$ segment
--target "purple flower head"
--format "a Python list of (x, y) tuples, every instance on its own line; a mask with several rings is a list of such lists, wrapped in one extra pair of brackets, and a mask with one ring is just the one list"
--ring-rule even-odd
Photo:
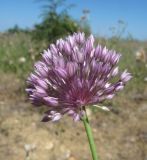
[[(65, 114), (72, 116), (75, 121), (80, 120), (81, 116), (84, 114), (83, 110), (83, 106), (91, 105), (95, 105), (107, 99), (111, 99), (116, 93), (124, 88), (126, 82), (130, 80), (132, 76), (125, 70), (122, 74), (117, 66), (116, 66), (119, 60), (121, 55), (113, 51), (99, 45), (94, 48), (94, 38), (91, 34), (87, 39), (83, 33), (75, 33), (71, 36), (68, 36), (65, 40), (61, 39), (57, 40), (56, 44), (51, 44), (48, 50), (43, 50), (42, 59), (35, 64), (34, 73), (31, 73), (27, 81), (28, 86), (26, 90), (32, 103), (37, 106), (46, 105), (48, 109), (42, 121), (46, 122), (50, 120), (54, 121), (58, 120)], [(113, 79), (115, 76), (115, 80)]]

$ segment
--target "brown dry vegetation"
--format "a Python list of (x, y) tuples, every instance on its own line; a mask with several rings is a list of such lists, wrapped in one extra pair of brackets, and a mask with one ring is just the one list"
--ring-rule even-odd
[[(44, 123), (40, 122), (41, 116), (40, 112), (36, 109), (33, 109), (26, 99), (24, 95), (20, 95), (21, 82), (15, 75), (11, 74), (6, 75), (1, 73), (0, 86), (0, 137), (1, 141), (0, 144), (0, 159), (3, 160), (40, 160), (87, 160), (91, 159), (91, 157), (88, 144), (87, 139), (82, 122), (74, 123), (70, 118), (65, 116), (59, 123)], [(90, 119), (97, 147), (101, 160), (146, 160), (147, 158), (147, 104), (145, 100), (147, 92), (146, 92), (141, 96), (145, 99), (137, 99), (132, 96), (127, 97), (123, 95), (118, 96), (113, 100), (113, 104), (115, 107), (112, 112), (107, 113), (101, 111), (93, 113), (89, 112)], [(27, 155), (26, 147), (31, 147), (28, 156)]]

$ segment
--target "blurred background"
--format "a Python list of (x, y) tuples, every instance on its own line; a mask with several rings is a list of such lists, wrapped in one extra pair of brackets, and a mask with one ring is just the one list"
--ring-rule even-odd
[(103, 103), (104, 105), (111, 106), (111, 111), (107, 112), (96, 109), (88, 109), (88, 113), (93, 130), (94, 136), (99, 154), (102, 160), (147, 160), (147, 0), (125, 0), (121, 1), (115, 0), (46, 0), (0, 0), (0, 93), (0, 160), (15, 160), (89, 160), (91, 157), (87, 140), (82, 122), (75, 123), (71, 118), (65, 116), (62, 120), (57, 123), (41, 123), (40, 121), (44, 110), (33, 108), (28, 100), (25, 93), (26, 79), (29, 73), (32, 71), (34, 62), (40, 58), (41, 52), (57, 39), (78, 31), (83, 31), (87, 35), (94, 34), (97, 43), (106, 46), (110, 49), (114, 49), (122, 54), (120, 65), (121, 70), (127, 68), (132, 73), (133, 78), (128, 84), (122, 92), (115, 96), (114, 100)]

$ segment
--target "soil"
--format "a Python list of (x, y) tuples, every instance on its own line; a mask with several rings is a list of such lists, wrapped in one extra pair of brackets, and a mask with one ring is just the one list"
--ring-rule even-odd
[[(12, 74), (1, 74), (0, 83), (0, 160), (88, 160), (92, 159), (85, 131), (82, 122), (75, 123), (70, 117), (64, 116), (60, 121), (55, 123), (51, 122), (46, 123), (40, 122), (42, 115), (42, 111), (34, 107), (28, 102), (26, 96), (20, 92), (22, 92), (22, 82)], [(105, 111), (93, 112), (88, 109), (88, 112), (99, 156), (101, 160), (147, 160), (147, 102), (145, 98), (137, 101), (135, 99), (128, 96), (118, 96), (114, 100), (118, 106), (111, 112), (103, 112)]]

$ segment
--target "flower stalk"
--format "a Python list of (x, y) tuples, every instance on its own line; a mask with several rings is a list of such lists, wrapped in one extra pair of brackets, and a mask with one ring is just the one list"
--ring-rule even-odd
[(91, 152), (93, 160), (100, 160), (97, 154), (96, 148), (93, 136), (89, 121), (86, 111), (85, 107), (83, 107), (83, 108), (85, 112), (85, 114), (82, 118), (83, 124), (84, 122), (85, 129), (88, 139)]

